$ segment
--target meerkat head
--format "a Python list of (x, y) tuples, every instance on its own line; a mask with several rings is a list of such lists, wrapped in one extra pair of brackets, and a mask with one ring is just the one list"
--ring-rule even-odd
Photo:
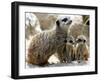
[(74, 45), (75, 41), (73, 36), (68, 36), (64, 42), (67, 44)]
[(83, 35), (79, 35), (76, 40), (76, 43), (81, 43), (82, 44), (86, 43), (87, 40), (85, 36)]
[(56, 23), (57, 27), (64, 31), (68, 31), (68, 29), (72, 22), (71, 18), (67, 16), (63, 16), (65, 17), (61, 17), (57, 19)]

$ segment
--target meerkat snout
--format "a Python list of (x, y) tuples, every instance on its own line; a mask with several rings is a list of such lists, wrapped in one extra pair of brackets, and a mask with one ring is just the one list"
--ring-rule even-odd
[(57, 26), (64, 27), (68, 26), (68, 28), (70, 24), (71, 26), (72, 21), (70, 17), (66, 16), (67, 17), (63, 17), (56, 21)]
[(63, 22), (65, 22), (69, 20), (69, 24), (70, 23), (73, 21), (68, 19), (70, 18), (65, 17), (67, 18), (62, 19)]
[(69, 19), (65, 18), (63, 19), (61, 20), (65, 22)]

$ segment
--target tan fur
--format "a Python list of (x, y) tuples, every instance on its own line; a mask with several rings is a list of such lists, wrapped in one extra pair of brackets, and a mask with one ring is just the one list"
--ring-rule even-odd
[(89, 26), (87, 25), (76, 23), (73, 24), (73, 22), (71, 26), (70, 26), (68, 31), (70, 35), (72, 35), (75, 39), (80, 35), (85, 35), (83, 36), (87, 37), (87, 43), (89, 47)]
[[(42, 65), (43, 65), (47, 64), (49, 57), (55, 53), (56, 52), (57, 52), (58, 47), (62, 46), (64, 44), (64, 40), (65, 40), (67, 36), (67, 32), (64, 30), (69, 28), (67, 27), (69, 27), (71, 23), (69, 24), (62, 24), (62, 21), (61, 20), (57, 20), (56, 27), (56, 28), (52, 30), (53, 29), (45, 31), (44, 31), (40, 33), (39, 33), (34, 36), (33, 37), (28, 49), (27, 62), (31, 64)], [(68, 20), (65, 22), (63, 23), (70, 22), (70, 20), (69, 20)], [(58, 56), (60, 55), (58, 52)]]
[(74, 43), (75, 41), (73, 37), (74, 36), (70, 36), (67, 38), (66, 49), (66, 61), (69, 63), (74, 60), (74, 56), (75, 52), (73, 51), (75, 51), (74, 47)]
[[(59, 47), (57, 51), (59, 54), (59, 59), (60, 61), (65, 63), (66, 62), (70, 63), (74, 58), (75, 54), (74, 56), (75, 52), (74, 45), (74, 38), (71, 36), (67, 36), (66, 41), (66, 43), (60, 47)], [(73, 42), (70, 42), (71, 41)]]
[[(51, 35), (48, 35), (48, 33), (44, 32), (42, 33), (40, 33), (34, 36), (31, 43), (30, 44), (29, 48), (28, 49), (28, 63), (33, 64), (38, 64), (38, 65), (47, 63), (48, 58), (52, 55), (51, 54), (55, 52), (56, 48), (55, 38), (53, 41), (55, 42), (53, 42), (54, 44), (53, 45), (49, 44), (51, 40), (51, 44), (52, 43), (51, 39), (53, 39), (53, 36), (54, 32), (53, 35), (50, 31), (49, 33)], [(45, 40), (47, 40), (48, 39), (47, 43)], [(47, 45), (48, 44), (50, 45)]]
[(74, 54), (74, 49), (72, 48), (74, 48), (71, 44), (67, 44), (66, 47), (67, 56), (66, 54), (67, 58), (67, 62), (70, 63), (72, 61), (72, 57)]
[(66, 57), (64, 52), (66, 52), (66, 44), (61, 45), (63, 46), (58, 47), (57, 52), (59, 55), (58, 57), (61, 63), (65, 62), (66, 61)]
[(88, 44), (87, 46), (86, 42), (83, 42), (83, 40), (86, 40), (86, 37), (83, 35), (78, 36), (78, 39), (76, 40), (81, 39), (82, 40), (82, 42), (78, 42), (76, 46), (76, 59), (78, 62), (83, 61), (88, 61), (89, 55)]

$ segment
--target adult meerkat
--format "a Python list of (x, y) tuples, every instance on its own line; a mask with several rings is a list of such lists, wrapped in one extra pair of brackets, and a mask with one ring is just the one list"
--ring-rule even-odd
[(76, 60), (80, 63), (82, 61), (88, 61), (89, 55), (88, 46), (86, 42), (87, 40), (85, 36), (83, 35), (79, 35), (76, 40), (76, 44), (77, 42), (76, 47)]
[[(47, 64), (48, 62), (49, 57), (55, 53), (57, 51), (58, 47), (62, 46), (63, 45), (65, 40), (67, 36), (67, 31), (72, 22), (70, 18), (71, 17), (65, 17), (63, 18), (58, 18), (56, 22), (56, 26), (54, 30), (54, 28), (50, 30), (44, 31), (40, 33), (39, 33), (34, 36), (33, 37), (30, 44), (28, 49), (27, 62), (30, 64), (34, 64), (42, 66), (43, 65)], [(58, 54), (59, 56), (59, 53)]]

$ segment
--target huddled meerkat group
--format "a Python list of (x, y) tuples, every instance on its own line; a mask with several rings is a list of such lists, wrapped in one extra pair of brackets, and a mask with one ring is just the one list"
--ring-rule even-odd
[(59, 18), (57, 19), (55, 28), (41, 32), (33, 36), (28, 48), (27, 61), (27, 63), (32, 64), (43, 66), (43, 65), (48, 64), (48, 60), (50, 57), (51, 56), (55, 53), (57, 53), (58, 59), (59, 59), (61, 63), (71, 63), (73, 61), (77, 61), (78, 63), (82, 61), (87, 61), (89, 57), (88, 46), (86, 42), (87, 42), (87, 40), (85, 36), (84, 35), (80, 35), (76, 37), (76, 39), (71, 35), (70, 35), (68, 31), (72, 23), (72, 21), (70, 17), (62, 17), (64, 18)]
[[(73, 41), (71, 38), (68, 45), (66, 42), (66, 51), (67, 55), (66, 53), (67, 57), (67, 62), (77, 61), (79, 63), (83, 61), (86, 62), (84, 61), (88, 61), (89, 55), (89, 48), (88, 50), (87, 40), (85, 36), (83, 35), (79, 35), (75, 40), (73, 37)], [(70, 47), (69, 48), (69, 46), (70, 46)]]
[(87, 43), (87, 40), (85, 36), (83, 35), (79, 35), (76, 40), (73, 36), (69, 35), (66, 39), (66, 43), (61, 47), (60, 48), (58, 51), (60, 51), (57, 53), (61, 53), (58, 55), (60, 56), (59, 59), (61, 59), (62, 64), (63, 62), (66, 63), (71, 63), (73, 61), (77, 61), (79, 63), (83, 61), (84, 62), (88, 61), (89, 55), (89, 51)]

